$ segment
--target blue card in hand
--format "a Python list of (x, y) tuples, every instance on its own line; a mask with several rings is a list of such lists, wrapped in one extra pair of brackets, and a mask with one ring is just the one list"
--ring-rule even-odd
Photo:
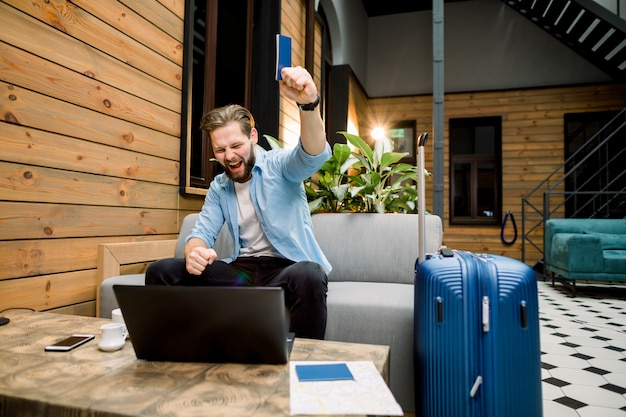
[(277, 81), (282, 79), (281, 72), (282, 68), (291, 66), (291, 38), (283, 35), (277, 34), (276, 37), (276, 69), (275, 78)]
[(295, 369), (299, 379), (301, 382), (308, 381), (323, 381), (346, 380), (353, 380), (354, 378), (346, 363), (334, 363), (332, 364), (322, 364), (300, 365), (296, 365)]

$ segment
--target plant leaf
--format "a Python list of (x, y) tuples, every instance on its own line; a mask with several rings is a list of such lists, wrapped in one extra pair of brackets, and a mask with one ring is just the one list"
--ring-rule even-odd
[[(399, 153), (393, 152), (391, 153), (386, 153), (382, 155), (381, 160), (381, 166), (386, 168), (387, 167), (398, 162), (408, 155), (408, 153)], [(404, 164), (407, 165), (409, 164)]]
[(341, 165), (340, 172), (343, 174), (347, 172), (347, 170), (360, 161), (356, 158), (351, 158), (349, 159), (348, 159)]
[(272, 149), (281, 149), (283, 148), (283, 144), (277, 139), (272, 136), (265, 134), (263, 136), (267, 141)]
[(346, 193), (349, 187), (349, 184), (342, 184), (338, 186), (331, 187), (331, 190), (339, 202), (343, 201), (345, 199)]
[(375, 159), (374, 165), (376, 166), (380, 165), (384, 165), (383, 158), (387, 155), (391, 154), (393, 150), (393, 144), (387, 137), (383, 137), (375, 141), (374, 152), (374, 161)]
[(373, 157), (373, 152), (370, 146), (361, 138), (353, 134), (347, 133), (349, 132), (337, 132), (341, 134), (347, 139), (348, 143), (349, 142), (356, 148), (370, 161), (373, 161), (374, 155)]
[(314, 200), (308, 202), (309, 210), (312, 213), (319, 209), (321, 207), (324, 200), (323, 196)]
[(353, 198), (358, 195), (359, 195), (360, 192), (366, 188), (363, 186), (352, 186), (354, 187), (350, 187), (350, 193), (352, 198)]
[(333, 148), (333, 155), (335, 156), (336, 160), (339, 165), (343, 164), (350, 156), (351, 155), (351, 151), (348, 145), (339, 143), (336, 143)]

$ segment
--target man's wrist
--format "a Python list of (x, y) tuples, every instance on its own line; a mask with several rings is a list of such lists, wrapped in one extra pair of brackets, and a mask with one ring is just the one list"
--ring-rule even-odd
[(320, 97), (317, 93), (316, 98), (313, 102), (305, 104), (297, 103), (298, 106), (301, 111), (311, 111), (315, 110), (318, 106), (320, 102)]

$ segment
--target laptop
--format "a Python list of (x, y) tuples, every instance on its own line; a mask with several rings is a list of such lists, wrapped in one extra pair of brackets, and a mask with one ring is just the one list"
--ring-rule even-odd
[(294, 336), (287, 332), (283, 289), (270, 287), (191, 287), (114, 285), (113, 289), (122, 312), (137, 358), (152, 361), (275, 364), (287, 363)]

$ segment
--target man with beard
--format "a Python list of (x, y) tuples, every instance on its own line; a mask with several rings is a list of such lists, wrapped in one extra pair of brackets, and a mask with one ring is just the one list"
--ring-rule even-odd
[[(303, 181), (319, 170), (331, 153), (318, 107), (319, 95), (311, 75), (302, 67), (288, 67), (281, 70), (280, 89), (286, 97), (298, 103), (301, 123), (299, 142), (293, 150), (264, 150), (256, 147), (258, 136), (253, 117), (248, 110), (238, 105), (230, 105), (212, 110), (203, 116), (200, 128), (208, 134), (215, 157), (225, 170), (212, 181), (195, 226), (187, 239), (184, 259), (165, 259), (153, 263), (146, 272), (146, 285), (270, 286), (284, 288), (287, 306), (291, 311), (290, 330), (300, 337), (323, 339), (326, 326), (327, 275), (332, 268), (314, 238)], [(224, 223), (228, 225), (235, 247), (232, 258), (219, 260), (212, 247)]]

